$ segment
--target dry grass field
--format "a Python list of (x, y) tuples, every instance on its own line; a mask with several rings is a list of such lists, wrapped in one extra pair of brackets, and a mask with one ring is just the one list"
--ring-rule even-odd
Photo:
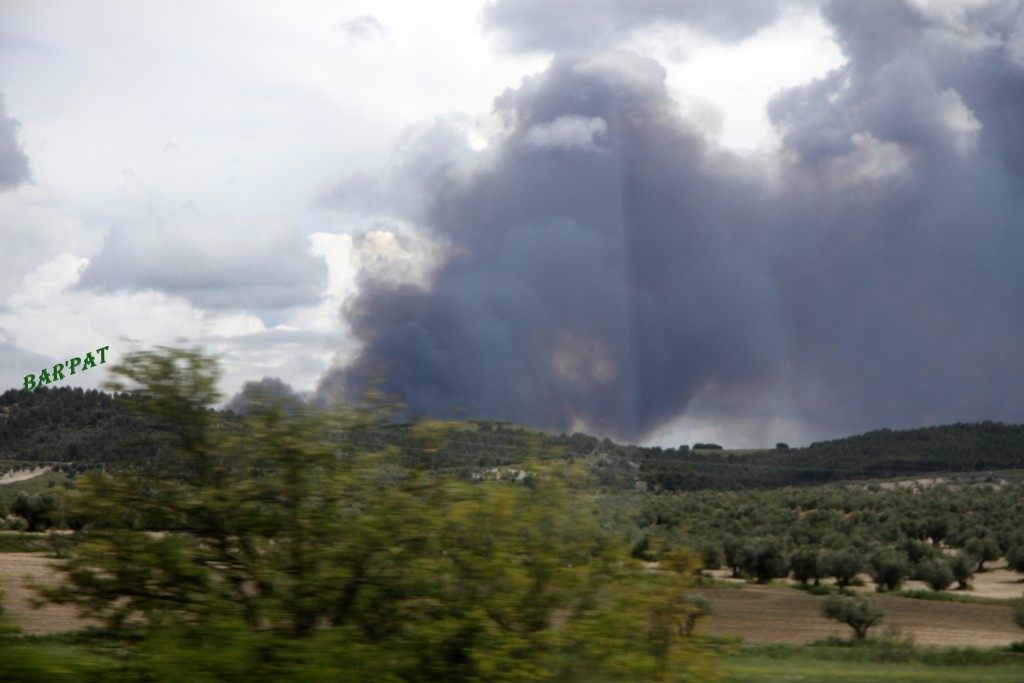
[(74, 607), (48, 604), (37, 609), (32, 603), (36, 595), (25, 583), (51, 584), (57, 580), (57, 573), (53, 567), (56, 561), (42, 554), (30, 553), (0, 553), (0, 588), (3, 592), (4, 614), (10, 624), (29, 634), (39, 634), (75, 630), (84, 627), (86, 622), (78, 618)]

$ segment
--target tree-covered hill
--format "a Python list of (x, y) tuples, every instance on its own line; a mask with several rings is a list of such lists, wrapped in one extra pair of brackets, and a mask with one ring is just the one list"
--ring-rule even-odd
[(70, 463), (81, 465), (109, 462), (131, 457), (137, 450), (139, 440), (147, 434), (144, 421), (126, 410), (127, 397), (112, 395), (101, 391), (67, 387), (55, 388), (43, 387), (31, 392), (13, 389), (0, 394), (0, 459), (37, 462), (41, 464)]
[(775, 454), (769, 459), (772, 463), (802, 470), (801, 481), (836, 480), (863, 477), (884, 477), (926, 472), (975, 471), (1024, 468), (1024, 425), (1011, 425), (987, 421), (979, 423), (963, 423), (906, 430), (882, 429), (851, 437), (815, 443), (806, 448)]
[(685, 447), (673, 448), (629, 446), (581, 434), (556, 436), (525, 431), (513, 425), (479, 422), (432, 458), (433, 464), (442, 463), (465, 468), (514, 464), (518, 455), (531, 450), (546, 456), (585, 460), (605, 485), (627, 488), (640, 482), (650, 490), (693, 490), (783, 486), (944, 472), (979, 472), (993, 470), (1024, 469), (1024, 426), (985, 422), (896, 431), (884, 429), (842, 439), (815, 443), (805, 448), (788, 448), (738, 454), (720, 450), (700, 451)]
[[(805, 448), (786, 448), (739, 454), (727, 451), (631, 446), (583, 434), (554, 435), (498, 421), (464, 421), (456, 432), (428, 453), (417, 447), (409, 425), (380, 425), (359, 434), (360, 446), (390, 453), (396, 466), (419, 469), (443, 470), (466, 477), (514, 472), (515, 466), (530, 458), (583, 461), (604, 486), (615, 489), (692, 490), (782, 486), (941, 472), (970, 472), (1024, 468), (1024, 426), (989, 422), (939, 426), (907, 430), (882, 429), (857, 436), (815, 443)], [(132, 408), (134, 396), (68, 387), (43, 388), (30, 392), (10, 390), (0, 395), (0, 460), (55, 464), (73, 472), (100, 466), (142, 466), (158, 454), (162, 435)], [(239, 424), (233, 412), (218, 412), (221, 429)]]

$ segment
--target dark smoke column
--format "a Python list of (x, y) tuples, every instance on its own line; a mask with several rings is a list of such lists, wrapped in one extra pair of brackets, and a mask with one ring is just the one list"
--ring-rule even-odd
[[(631, 440), (679, 414), (698, 390), (710, 382), (726, 387), (764, 380), (779, 345), (778, 332), (769, 324), (776, 306), (772, 287), (757, 267), (754, 219), (766, 220), (756, 185), (740, 178), (737, 160), (711, 150), (666, 94), (664, 70), (654, 60), (618, 53), (582, 58), (556, 58), (547, 70), (497, 98), (494, 105), (508, 127), (468, 177), (425, 159), (404, 159), (404, 168), (432, 170), (419, 174), (422, 226), (451, 249), (426, 288), (368, 278), (343, 313), (363, 348), (353, 364), (328, 372), (318, 390), (324, 401), (356, 399), (372, 377), (382, 372), (385, 391), (402, 399), (412, 414), (502, 419), (554, 430), (584, 429)], [(430, 153), (431, 144), (411, 145), (414, 154)], [(343, 183), (334, 195), (341, 198), (352, 190)]]

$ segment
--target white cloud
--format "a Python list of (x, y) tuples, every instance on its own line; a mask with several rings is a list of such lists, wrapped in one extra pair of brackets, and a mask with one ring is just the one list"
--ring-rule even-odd
[(528, 130), (525, 137), (525, 143), (530, 146), (541, 148), (553, 148), (574, 149), (591, 152), (600, 150), (595, 141), (607, 131), (607, 123), (599, 117), (563, 116), (549, 122), (535, 125)]
[(295, 228), (280, 220), (269, 219), (248, 224), (210, 219), (192, 208), (186, 208), (171, 215), (137, 224), (117, 224), (111, 228), (101, 252), (91, 260), (83, 275), (81, 285), (102, 291), (155, 290), (183, 296), (199, 306), (240, 310), (268, 310), (313, 303), (319, 299), (326, 280), (326, 264), (310, 251), (307, 239)]
[(66, 253), (91, 256), (100, 246), (99, 231), (88, 226), (81, 215), (85, 208), (60, 201), (47, 189), (37, 185), (19, 188), (13, 192), (0, 194), (0, 225), (2, 229), (0, 236), (0, 306), (20, 285), (23, 277), (59, 253)]
[(832, 33), (815, 11), (785, 12), (778, 22), (761, 30), (740, 42), (732, 44), (722, 43), (695, 32), (677, 31), (672, 33), (653, 31), (634, 43), (634, 47), (643, 47), (669, 64), (667, 82), (685, 110), (693, 109), (692, 100), (717, 108), (722, 114), (721, 120), (714, 120), (710, 131), (722, 146), (742, 151), (756, 150), (773, 145), (775, 140), (766, 109), (768, 101), (781, 90), (808, 82), (842, 65), (845, 61), (833, 38)]

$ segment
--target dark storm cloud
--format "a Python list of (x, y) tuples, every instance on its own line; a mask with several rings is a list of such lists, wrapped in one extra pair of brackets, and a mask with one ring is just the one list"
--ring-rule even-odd
[(492, 0), (483, 8), (486, 26), (496, 31), (510, 49), (524, 51), (565, 52), (605, 49), (636, 30), (662, 24), (684, 24), (712, 34), (723, 40), (739, 40), (774, 22), (784, 7), (796, 5), (817, 5), (814, 0), (641, 0), (563, 0), (554, 4), (548, 0)]
[(316, 303), (320, 300), (327, 277), (326, 262), (310, 251), (308, 241), (300, 231), (280, 221), (267, 220), (244, 225), (209, 219), (190, 207), (146, 224), (119, 224), (112, 226), (100, 253), (89, 261), (79, 283), (80, 287), (102, 291), (153, 290), (184, 297), (197, 306), (205, 308), (266, 311)]
[(0, 191), (9, 190), (29, 180), (30, 178), (29, 162), (19, 142), (17, 132), (20, 125), (18, 121), (8, 117), (4, 100), (4, 95), (0, 92)]
[[(640, 438), (703, 401), (734, 411), (717, 419), (776, 416), (804, 423), (809, 434), (836, 435), (873, 427), (984, 419), (1024, 420), (1024, 267), (1022, 185), (1024, 78), (1018, 3), (983, 6), (952, 20), (899, 2), (848, 0), (830, 3), (824, 12), (850, 62), (820, 80), (778, 95), (769, 112), (782, 137), (778, 178), (763, 180), (753, 164), (710, 146), (666, 94), (663, 69), (653, 60), (623, 53), (555, 58), (549, 68), (495, 100), (508, 129), (480, 158), (474, 171), (443, 172), (411, 144), (403, 167), (436, 170), (406, 177), (423, 179), (416, 220), (450, 251), (425, 288), (367, 276), (343, 312), (363, 350), (351, 364), (326, 374), (319, 387), (322, 398), (356, 398), (374, 372), (385, 370), (386, 388), (419, 413), (497, 418), (560, 430), (583, 426), (601, 434)], [(344, 183), (335, 196), (344, 205)]]

